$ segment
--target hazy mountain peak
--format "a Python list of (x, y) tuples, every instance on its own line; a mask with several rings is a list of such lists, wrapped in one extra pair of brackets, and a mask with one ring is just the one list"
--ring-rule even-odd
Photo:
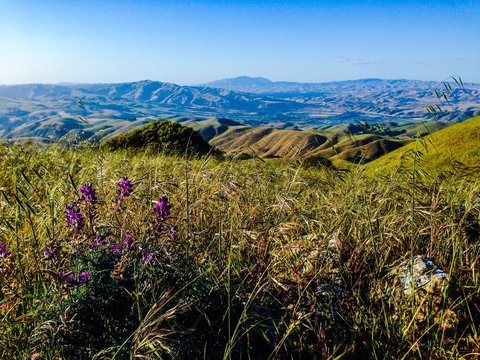
[(203, 86), (214, 87), (221, 87), (221, 88), (233, 86), (238, 87), (238, 86), (245, 87), (263, 86), (267, 85), (272, 84), (272, 81), (266, 78), (262, 77), (238, 76), (239, 77), (227, 78), (210, 82), (201, 85)]

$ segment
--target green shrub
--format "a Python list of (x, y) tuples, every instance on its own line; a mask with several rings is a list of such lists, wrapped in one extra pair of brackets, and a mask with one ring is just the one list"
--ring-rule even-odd
[(133, 150), (144, 150), (150, 153), (161, 153), (167, 155), (177, 155), (198, 156), (205, 155), (212, 152), (213, 148), (206, 142), (201, 137), (198, 133), (191, 128), (183, 126), (176, 122), (164, 121), (159, 120), (117, 136), (108, 139), (103, 142), (103, 147), (110, 150), (128, 149)]

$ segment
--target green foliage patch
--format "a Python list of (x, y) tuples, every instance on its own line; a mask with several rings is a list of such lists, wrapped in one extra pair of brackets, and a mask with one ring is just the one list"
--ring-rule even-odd
[(156, 121), (141, 127), (105, 140), (102, 145), (106, 149), (115, 151), (120, 149), (139, 150), (147, 150), (152, 153), (160, 153), (166, 155), (179, 155), (196, 156), (205, 155), (212, 152), (212, 147), (202, 139), (200, 135), (191, 128), (183, 126), (179, 123), (167, 121)]

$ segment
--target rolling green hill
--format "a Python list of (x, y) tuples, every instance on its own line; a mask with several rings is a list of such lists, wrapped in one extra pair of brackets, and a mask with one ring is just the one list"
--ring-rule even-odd
[(365, 163), (376, 159), (390, 152), (403, 146), (410, 141), (406, 140), (397, 140), (385, 138), (375, 138), (375, 136), (367, 136), (372, 140), (364, 144), (357, 144), (359, 141), (352, 141), (346, 142), (348, 146), (344, 146), (341, 152), (333, 156), (333, 159), (339, 159), (355, 163)]
[(189, 120), (182, 122), (182, 125), (188, 126), (192, 128), (200, 134), (205, 141), (209, 141), (215, 137), (220, 135), (231, 129), (240, 128), (245, 128), (245, 126), (238, 122), (229, 119), (223, 118), (211, 118), (204, 120)]
[(335, 143), (336, 138), (334, 137), (331, 141), (328, 147), (322, 147), (312, 151), (311, 155), (320, 156), (327, 158), (342, 160), (354, 163), (367, 162), (375, 159), (408, 143), (411, 140), (399, 140), (392, 138), (371, 134), (363, 134), (349, 138)]
[(420, 156), (419, 161), (428, 169), (444, 169), (449, 167), (474, 166), (480, 166), (480, 117), (475, 117), (465, 121), (451, 126), (438, 131), (392, 152), (366, 165), (367, 172), (374, 174), (380, 172), (391, 171), (397, 168), (403, 163), (411, 161), (411, 156), (407, 155), (416, 153)]
[(245, 153), (262, 157), (283, 157), (304, 156), (313, 150), (326, 146), (328, 142), (328, 137), (310, 132), (298, 130), (283, 130), (264, 127), (245, 127), (230, 130), (212, 140), (210, 143), (221, 150), (232, 153)]
[(234, 154), (245, 153), (253, 156), (266, 157), (283, 157), (288, 158), (296, 156), (305, 157), (311, 156), (329, 159), (335, 163), (344, 165), (370, 162), (411, 142), (414, 138), (409, 134), (423, 131), (427, 132), (427, 127), (423, 128), (424, 124), (409, 124), (409, 126), (403, 125), (393, 128), (392, 132), (399, 135), (392, 136), (369, 133), (364, 133), (352, 126), (346, 127), (337, 126), (320, 129), (296, 130), (276, 129), (265, 127), (254, 127), (236, 126), (228, 128), (221, 134), (213, 138), (210, 143), (224, 152)]

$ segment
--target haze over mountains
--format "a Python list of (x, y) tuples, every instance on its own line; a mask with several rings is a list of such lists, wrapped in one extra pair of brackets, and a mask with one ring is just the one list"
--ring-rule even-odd
[[(374, 78), (344, 81), (316, 83), (303, 83), (279, 81), (275, 82), (265, 78), (241, 76), (211, 82), (201, 85), (204, 86), (260, 94), (280, 99), (292, 101), (321, 109), (321, 112), (310, 111), (311, 116), (334, 120), (342, 120), (349, 122), (356, 117), (362, 120), (388, 120), (396, 117), (405, 120), (419, 120), (424, 119), (427, 106), (439, 104), (439, 99), (434, 93), (435, 89), (441, 93), (444, 89), (444, 83), (431, 81), (407, 80), (387, 80)], [(452, 120), (462, 117), (461, 113), (468, 112), (469, 117), (478, 111), (480, 95), (480, 84), (469, 83), (463, 88), (453, 83), (453, 93), (450, 100), (452, 104), (458, 105), (456, 111), (448, 115), (444, 120)]]
[[(229, 90), (263, 94), (286, 93), (308, 93), (323, 92), (336, 93), (344, 91), (371, 91), (375, 92), (388, 91), (394, 91), (423, 90), (430, 93), (439, 86), (439, 82), (431, 81), (396, 79), (388, 79), (370, 78), (355, 80), (314, 83), (305, 83), (282, 81), (272, 81), (266, 78), (258, 77), (238, 76), (240, 77), (228, 78), (199, 85), (201, 86), (227, 89)], [(472, 86), (478, 89), (478, 84), (466, 84)]]
[[(418, 121), (427, 119), (426, 106), (442, 104), (432, 91), (441, 88), (441, 83), (410, 80), (392, 80), (370, 79), (323, 83), (273, 82), (264, 78), (243, 77), (220, 80), (197, 86), (183, 86), (150, 80), (128, 83), (106, 84), (67, 84), (54, 85), (40, 84), (0, 86), (0, 135), (4, 137), (39, 137), (56, 139), (73, 130), (84, 130), (89, 137), (102, 129), (104, 135), (114, 134), (143, 124), (157, 118), (169, 119), (177, 121), (195, 120), (217, 117), (229, 118), (245, 125), (265, 125), (283, 128), (322, 126), (363, 121), (373, 123)], [(442, 119), (446, 121), (462, 120), (480, 114), (480, 84), (467, 83), (462, 90), (454, 85), (450, 99), (452, 106)], [(88, 120), (80, 122), (79, 117)]]

